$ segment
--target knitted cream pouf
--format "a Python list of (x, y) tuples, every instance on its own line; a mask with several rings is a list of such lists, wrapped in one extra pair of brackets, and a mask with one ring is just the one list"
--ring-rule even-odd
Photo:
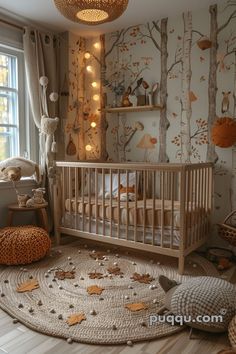
[(51, 245), (51, 241), (47, 232), (43, 229), (39, 227), (31, 226), (19, 226), (17, 227), (7, 227), (0, 230), (0, 264), (12, 265), (27, 264), (40, 259), (44, 257), (49, 250)]

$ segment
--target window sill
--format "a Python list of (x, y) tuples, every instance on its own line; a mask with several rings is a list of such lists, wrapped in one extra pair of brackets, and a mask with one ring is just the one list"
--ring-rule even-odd
[[(15, 183), (16, 188), (25, 187), (31, 187), (36, 185), (36, 183), (34, 179), (32, 178), (25, 178)], [(6, 181), (0, 180), (0, 190), (7, 189), (12, 189), (13, 187), (13, 185), (11, 181)]]

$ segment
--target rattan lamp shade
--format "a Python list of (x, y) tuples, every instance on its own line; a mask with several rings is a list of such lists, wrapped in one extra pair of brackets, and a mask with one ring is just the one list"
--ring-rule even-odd
[(128, 4), (128, 0), (53, 0), (57, 8), (61, 13), (64, 16), (70, 20), (90, 25), (95, 25), (100, 24), (105, 22), (109, 22), (114, 20), (121, 16), (126, 9)]

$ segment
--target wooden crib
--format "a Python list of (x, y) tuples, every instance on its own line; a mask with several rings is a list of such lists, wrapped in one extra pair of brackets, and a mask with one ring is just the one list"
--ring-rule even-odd
[(57, 162), (58, 176), (54, 189), (54, 215), (56, 239), (59, 245), (61, 233), (128, 247), (175, 257), (179, 259), (179, 273), (182, 274), (184, 270), (184, 259), (191, 252), (204, 244), (210, 233), (210, 223), (212, 207), (212, 163), (186, 164), (108, 163), (76, 162)]

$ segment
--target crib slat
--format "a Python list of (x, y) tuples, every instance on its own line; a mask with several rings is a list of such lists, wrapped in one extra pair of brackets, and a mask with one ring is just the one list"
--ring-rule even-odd
[(61, 200), (62, 204), (61, 206), (62, 214), (63, 219), (65, 216), (65, 207), (66, 209), (65, 203), (66, 199), (65, 201), (65, 182), (66, 184), (65, 175), (65, 167), (62, 167), (62, 202)]
[(175, 191), (175, 176), (176, 178), (178, 177), (174, 175), (176, 175), (175, 172), (171, 172), (171, 176), (170, 180), (171, 186), (170, 190), (171, 196), (171, 222), (170, 239), (170, 247), (172, 250), (173, 246), (173, 240), (174, 234), (173, 236), (174, 222), (174, 209)]
[(89, 231), (91, 234), (91, 168), (89, 168), (88, 171), (88, 180), (89, 178), (88, 185), (88, 206), (89, 210), (88, 208), (89, 227)]
[(98, 216), (99, 218), (98, 213), (98, 172), (96, 167), (95, 172), (95, 224), (96, 222), (95, 229), (95, 233), (98, 234)]
[(77, 230), (77, 221), (78, 217), (77, 219), (78, 212), (77, 207), (78, 209), (78, 168), (75, 167), (74, 169), (75, 181), (75, 204), (74, 211), (75, 217), (74, 215), (75, 219), (75, 227)]
[(198, 191), (197, 208), (197, 238), (196, 242), (197, 241), (199, 240), (200, 230), (200, 221), (201, 223), (200, 214), (200, 207), (201, 203), (200, 205), (201, 195), (201, 175), (200, 170), (197, 170), (197, 179)]
[(121, 212), (120, 214), (121, 209), (120, 208), (120, 170), (118, 170), (118, 185), (117, 200), (118, 208), (117, 210), (118, 214), (118, 218), (117, 233), (117, 237), (120, 238), (120, 216)]
[(164, 196), (165, 180), (165, 173), (163, 170), (161, 173), (161, 243), (160, 241), (161, 247), (163, 247), (164, 241)]
[(112, 222), (113, 218), (112, 217), (113, 213), (112, 204), (112, 188), (113, 184), (112, 177), (112, 169), (110, 169), (110, 237), (112, 237)]
[(67, 175), (68, 179), (67, 177), (68, 185), (68, 189), (67, 189), (70, 202), (69, 207), (69, 212), (71, 216), (72, 204), (72, 193), (71, 188), (72, 190), (71, 181), (71, 167), (69, 167), (68, 170), (68, 177)]
[[(189, 210), (190, 210), (189, 206), (190, 202), (190, 171), (188, 170), (186, 170), (186, 204), (185, 219), (186, 235), (188, 235), (188, 230), (190, 226), (190, 215)], [(190, 238), (187, 238), (186, 247), (190, 246)]]
[(155, 194), (156, 180), (155, 182), (156, 174), (154, 170), (152, 173), (152, 243), (154, 246), (155, 242)]
[(190, 247), (193, 243), (193, 228), (194, 224), (193, 219), (193, 199), (194, 195), (193, 185), (194, 187), (193, 180), (193, 170), (190, 170), (190, 217), (189, 230), (190, 232), (189, 237)]
[(81, 206), (82, 212), (82, 231), (84, 231), (85, 222), (84, 209), (85, 204), (84, 201), (84, 189), (85, 179), (85, 175), (84, 175), (85, 173), (84, 168), (81, 168), (81, 194), (82, 208)]
[(137, 170), (135, 170), (135, 204), (134, 208), (135, 206), (134, 215), (134, 241), (137, 242), (137, 209), (138, 193), (138, 181)]
[(126, 170), (126, 240), (128, 240), (129, 224), (129, 197), (128, 193), (129, 183), (129, 177), (128, 170)]
[(146, 188), (147, 190), (146, 181), (146, 171), (143, 171), (144, 177), (144, 181), (143, 185), (144, 183), (143, 197), (144, 201), (143, 202), (143, 243), (146, 243)]
[(102, 169), (102, 208), (103, 222), (102, 227), (103, 235), (105, 235), (105, 176), (104, 169)]

